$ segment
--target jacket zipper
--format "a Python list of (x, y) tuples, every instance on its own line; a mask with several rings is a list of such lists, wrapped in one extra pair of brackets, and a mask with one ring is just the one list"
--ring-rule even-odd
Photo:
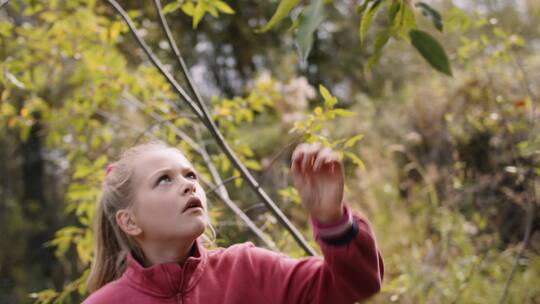
[(183, 303), (182, 299), (182, 295), (180, 292), (178, 295), (177, 293), (176, 299), (177, 297), (177, 302), (178, 304), (182, 304)]
[(180, 291), (176, 296), (177, 304), (182, 304), (183, 302), (182, 298), (183, 290), (183, 284), (185, 277), (185, 270), (187, 267), (188, 262), (187, 260), (182, 269), (181, 274), (181, 279), (179, 284), (180, 286)]

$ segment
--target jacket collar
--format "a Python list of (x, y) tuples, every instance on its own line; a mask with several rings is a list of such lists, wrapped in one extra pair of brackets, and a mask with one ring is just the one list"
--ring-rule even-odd
[(126, 270), (122, 276), (122, 280), (126, 281), (133, 287), (140, 291), (159, 297), (171, 297), (181, 292), (184, 293), (194, 287), (202, 275), (207, 263), (207, 251), (198, 238), (194, 243), (194, 247), (193, 254), (187, 258), (183, 266), (176, 263), (169, 263), (157, 264), (147, 268), (143, 267), (130, 253), (127, 258), (127, 266)]

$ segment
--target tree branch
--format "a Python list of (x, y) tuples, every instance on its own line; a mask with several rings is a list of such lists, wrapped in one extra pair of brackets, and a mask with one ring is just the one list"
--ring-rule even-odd
[[(224, 153), (228, 157), (231, 162), (241, 174), (247, 183), (274, 214), (281, 224), (285, 226), (292, 236), (308, 255), (316, 255), (316, 253), (307, 242), (300, 233), (266, 193), (247, 169), (240, 161), (229, 146), (213, 121), (205, 111), (200, 110), (205, 106), (199, 99), (196, 104), (191, 98), (163, 66), (138, 33), (132, 21), (123, 8), (114, 0), (105, 0), (111, 5), (127, 24), (132, 34), (140, 46), (160, 72), (167, 80), (184, 101), (189, 105), (191, 109), (205, 125)], [(202, 106), (199, 109), (198, 105)]]
[(170, 28), (163, 13), (161, 5), (160, 0), (153, 0), (154, 4), (156, 8), (157, 13), (159, 17), (161, 27), (165, 33), (169, 45), (173, 51), (176, 59), (187, 82), (189, 88), (192, 93), (195, 97), (195, 101), (202, 111), (207, 123), (210, 123), (211, 117), (208, 110), (203, 102), (201, 97), (198, 91), (194, 85), (192, 79), (189, 74), (189, 71), (174, 39), (170, 30)]

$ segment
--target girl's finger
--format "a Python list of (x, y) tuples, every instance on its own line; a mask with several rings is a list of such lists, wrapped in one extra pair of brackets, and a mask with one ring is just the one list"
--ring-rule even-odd
[(293, 159), (293, 160), (299, 156), (299, 154), (303, 153), (309, 145), (305, 143), (301, 143), (303, 144), (298, 145), (295, 149), (293, 153), (291, 158)]
[(297, 152), (295, 151), (296, 154), (293, 154), (291, 168), (292, 173), (296, 174), (300, 174), (301, 173), (300, 169), (301, 162), (304, 156), (304, 153), (299, 151)]
[(340, 163), (339, 157), (336, 152), (332, 152), (332, 153), (328, 155), (324, 161), (324, 164), (336, 163)]
[(313, 165), (313, 171), (317, 171), (321, 169), (320, 168), (332, 155), (332, 150), (328, 148), (324, 148), (318, 153)]
[(312, 167), (312, 166), (314, 159), (320, 150), (320, 145), (316, 144), (314, 144), (309, 146), (306, 150), (304, 154), (304, 157), (301, 164), (301, 171), (305, 174), (308, 169), (308, 168)]
[(291, 171), (294, 173), (299, 173), (300, 167), (300, 163), (304, 156), (304, 153), (307, 147), (307, 144), (303, 143), (296, 147), (291, 157)]
[(332, 155), (327, 158), (324, 162), (324, 164), (329, 165), (331, 165), (331, 172), (334, 172), (336, 168), (340, 168), (341, 170), (342, 164), (337, 153), (333, 153)]

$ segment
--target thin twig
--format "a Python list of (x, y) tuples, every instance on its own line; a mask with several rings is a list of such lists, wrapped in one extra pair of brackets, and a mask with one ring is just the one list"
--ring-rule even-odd
[[(176, 134), (199, 154), (201, 154), (200, 150), (201, 150), (200, 146), (190, 137), (169, 121), (163, 119), (157, 112), (151, 111), (149, 114), (153, 119), (164, 124), (169, 127), (173, 129)], [(148, 107), (138, 100), (134, 98), (126, 98), (124, 100), (129, 102), (136, 106), (139, 110), (143, 111)]]
[(139, 34), (133, 22), (122, 7), (114, 0), (106, 0), (117, 12), (127, 24), (132, 34), (138, 43), (150, 60), (158, 69), (161, 73), (171, 85), (173, 88), (188, 105), (201, 121), (205, 122), (205, 120), (200, 109), (192, 99), (178, 83), (170, 74), (149, 47)]
[(196, 104), (191, 98), (163, 66), (138, 33), (131, 19), (120, 5), (114, 0), (105, 0), (111, 5), (127, 24), (133, 36), (154, 65), (167, 80), (171, 84), (173, 88), (188, 105), (191, 109), (203, 123), (207, 128), (216, 142), (231, 162), (242, 175), (247, 183), (274, 214), (278, 220), (291, 234), (297, 242), (308, 255), (314, 256), (316, 253), (307, 242), (302, 235), (277, 206), (269, 196), (262, 188), (246, 167), (244, 166), (227, 143), (212, 119), (205, 116), (205, 114), (198, 105), (204, 107), (203, 103), (199, 101)]
[(167, 120), (161, 120), (163, 121), (159, 121), (153, 124), (151, 124), (141, 132), (139, 134), (133, 142), (132, 146), (133, 146), (137, 145), (144, 136), (146, 133), (150, 133), (150, 130), (159, 126), (169, 121)]
[(243, 209), (243, 212), (247, 214), (249, 214), (247, 213), (253, 210), (261, 207), (265, 207), (264, 203), (258, 203), (253, 205), (252, 205), (247, 208)]
[(215, 191), (221, 187), (237, 179), (243, 177), (240, 175), (235, 175), (227, 178), (220, 183), (215, 185), (213, 189), (212, 187), (208, 192), (210, 193)]
[(224, 196), (219, 192), (217, 191), (213, 193), (220, 198), (219, 199), (227, 205), (237, 216), (241, 218), (250, 229), (258, 238), (262, 240), (266, 247), (275, 251), (279, 251), (274, 242), (269, 239), (260, 228), (256, 226), (254, 222), (239, 208), (237, 204), (233, 202), (230, 198)]
[[(208, 153), (207, 154), (206, 146), (203, 144), (200, 149), (200, 154), (214, 181), (218, 186), (208, 184), (209, 187), (214, 187), (211, 189), (219, 189), (215, 193), (219, 198), (223, 202), (239, 217), (240, 217), (256, 236), (263, 241), (263, 242), (268, 248), (273, 250), (278, 251), (278, 250), (274, 242), (267, 237), (261, 229), (248, 217), (246, 213), (241, 210), (230, 198), (226, 188), (223, 184), (222, 180)], [(200, 135), (197, 129), (195, 129), (196, 136), (197, 136), (200, 142)], [(212, 193), (212, 191), (207, 193), (208, 194)]]
[(261, 178), (261, 184), (264, 184), (265, 180), (268, 175), (269, 174), (267, 174), (274, 165), (281, 155), (291, 146), (298, 143), (302, 137), (304, 135), (300, 134), (299, 134), (277, 152), (271, 159), (269, 163), (263, 168), (262, 172), (263, 174)]
[(200, 95), (198, 91), (194, 85), (193, 81), (189, 74), (188, 68), (173, 37), (169, 26), (162, 9), (161, 5), (160, 0), (154, 0), (154, 4), (159, 17), (160, 24), (167, 38), (169, 45), (173, 51), (176, 59), (187, 82), (189, 88), (192, 93), (195, 97), (195, 101), (202, 111), (205, 118), (210, 123), (211, 117), (208, 110), (204, 104)]
[(525, 251), (528, 246), (529, 242), (533, 229), (532, 230), (535, 217), (536, 209), (535, 202), (531, 200), (529, 207), (527, 215), (527, 219), (525, 232), (524, 236), (520, 250), (515, 258), (511, 271), (506, 281), (503, 292), (500, 299), (499, 304), (503, 304), (505, 302), (506, 298), (509, 288), (518, 266), (519, 262)]

